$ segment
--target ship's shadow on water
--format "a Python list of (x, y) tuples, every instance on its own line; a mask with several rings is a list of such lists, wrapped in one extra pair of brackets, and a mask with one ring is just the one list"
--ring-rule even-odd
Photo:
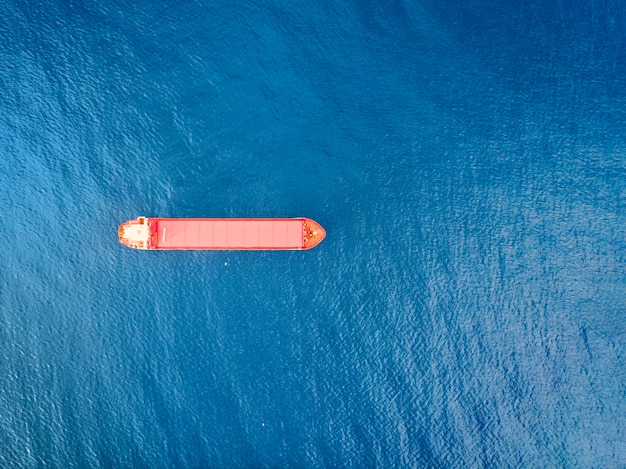
[[(434, 467), (529, 466), (620, 467), (626, 465), (624, 385), (624, 200), (625, 10), (615, 2), (568, 5), (406, 2), (329, 5), (321, 3), (113, 3), (29, 5), (5, 1), (0, 29), (0, 185), (3, 195), (0, 234), (7, 241), (0, 253), (0, 467)], [(299, 252), (257, 251), (153, 252), (130, 249), (117, 242), (119, 224), (137, 217), (311, 217), (328, 231), (316, 249)]]

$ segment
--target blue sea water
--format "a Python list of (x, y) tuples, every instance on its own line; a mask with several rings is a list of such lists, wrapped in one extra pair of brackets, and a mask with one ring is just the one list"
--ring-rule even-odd
[[(163, 1), (3, 0), (0, 4), (0, 236), (0, 468), (365, 467), (626, 467), (626, 6), (622, 1), (351, 1)], [(308, 252), (139, 252), (117, 244), (117, 225), (138, 215), (172, 217), (313, 217), (327, 229), (327, 239)]]

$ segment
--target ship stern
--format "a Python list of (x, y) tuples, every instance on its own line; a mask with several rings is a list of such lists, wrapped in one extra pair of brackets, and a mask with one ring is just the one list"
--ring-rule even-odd
[(128, 247), (136, 249), (156, 249), (156, 221), (145, 217), (139, 217), (135, 220), (130, 220), (120, 225), (118, 229), (118, 239), (120, 243)]

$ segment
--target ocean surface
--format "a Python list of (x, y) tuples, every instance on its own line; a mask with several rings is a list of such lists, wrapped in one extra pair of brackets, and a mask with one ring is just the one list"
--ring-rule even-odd
[[(0, 311), (0, 468), (287, 468), (626, 467), (626, 5), (622, 0), (436, 1), (163, 1), (1, 0), (0, 5)], [(329, 233), (321, 245), (307, 252), (140, 252), (118, 244), (117, 225), (138, 215), (170, 217), (312, 217)]]

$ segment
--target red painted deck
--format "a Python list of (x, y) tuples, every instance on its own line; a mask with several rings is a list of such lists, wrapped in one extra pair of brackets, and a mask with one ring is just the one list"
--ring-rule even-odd
[(157, 223), (157, 234), (156, 249), (266, 249), (272, 250), (283, 249), (300, 249), (304, 247), (303, 225), (304, 219), (154, 219)]

